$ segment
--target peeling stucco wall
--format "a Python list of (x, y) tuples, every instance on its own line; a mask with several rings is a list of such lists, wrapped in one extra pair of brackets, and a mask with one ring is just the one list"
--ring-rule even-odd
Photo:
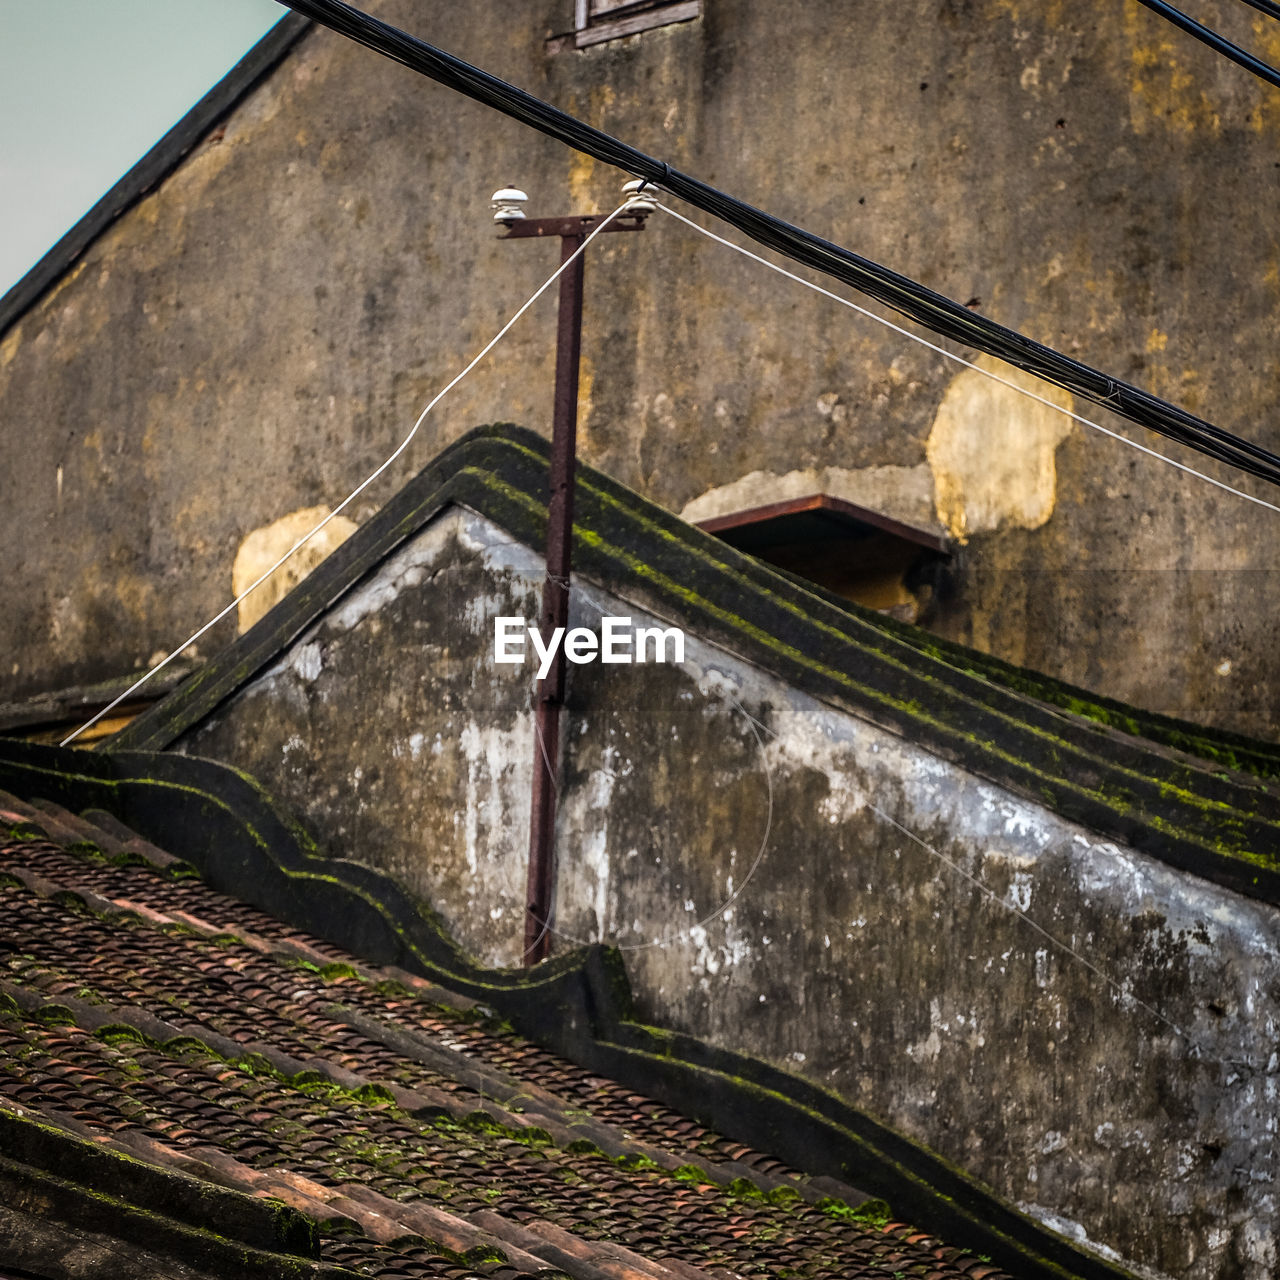
[[(487, 198), (498, 185), (518, 179), (537, 214), (613, 208), (623, 176), (327, 33), (315, 33), (0, 340), (0, 537), (11, 549), (5, 586), (22, 605), (0, 618), (0, 698), (112, 676), (171, 646), (223, 606), (236, 552), (248, 535), (289, 511), (336, 502), (393, 450), (425, 404), (552, 270), (550, 246), (494, 238)], [(1275, 205), (1280, 111), (1274, 91), (1144, 11), (993, 0), (915, 0), (888, 6), (708, 0), (702, 19), (579, 52), (546, 41), (571, 26), (572, 0), (539, 0), (516, 11), (501, 0), (376, 0), (373, 11), (699, 176), (1270, 447), (1280, 447), (1274, 319), (1280, 300), (1280, 225), (1253, 212)], [(675, 511), (784, 497), (797, 475), (916, 523), (963, 523), (968, 542), (955, 592), (929, 622), (944, 634), (1148, 707), (1274, 737), (1280, 721), (1275, 517), (1077, 426), (1061, 441), (1030, 401), (1012, 414), (944, 359), (657, 216), (643, 235), (603, 237), (588, 264), (581, 434), (584, 457)], [(550, 424), (549, 300), (425, 423), (414, 446), (346, 513), (359, 525), (435, 451), (481, 421)], [(1214, 16), (1223, 33), (1268, 56), (1278, 35), (1267, 17), (1233, 5)], [(1002, 423), (999, 449), (978, 447), (986, 413)], [(228, 619), (207, 647), (232, 638)]]
[[(1057, 501), (1056, 449), (1069, 434), (1074, 423), (1059, 410), (1073, 410), (1072, 395), (984, 355), (972, 367), (957, 374), (946, 389), (929, 434), (925, 452), (934, 482), (937, 517), (960, 543), (977, 534), (996, 532), (1003, 528), (1038, 529), (1049, 521)], [(1039, 398), (1032, 400), (1018, 388)]]
[[(642, 1014), (769, 1060), (836, 1092), (925, 1142), (1040, 1218), (1155, 1275), (1195, 1280), (1269, 1280), (1275, 1273), (1277, 1143), (1280, 1085), (1280, 913), (1103, 839), (844, 711), (821, 703), (691, 633), (683, 666), (572, 666), (558, 817), (557, 946), (599, 939), (622, 946)], [(464, 946), (491, 964), (519, 959), (533, 739), (530, 668), (493, 664), (493, 616), (537, 617), (540, 560), (482, 517), (456, 508), (442, 515), (297, 640), (280, 659), (180, 744), (254, 772), (304, 818), (326, 849), (388, 870), (436, 907)], [(643, 603), (579, 581), (572, 622), (594, 626), (602, 612), (648, 620)]]
[[(544, 569), (530, 552), (473, 534), (477, 518), (438, 520), (309, 630), (229, 706), (185, 741), (184, 750), (227, 759), (238, 758), (274, 786), (330, 852), (373, 861), (440, 908), (450, 928), (492, 962), (517, 963), (524, 868), (509, 852), (527, 845), (532, 714), (520, 668), (492, 664), (493, 616), (536, 616)], [(256, 720), (263, 731), (254, 743), (246, 728)]]
[(248, 534), (238, 548), (232, 566), (231, 592), (237, 601), (237, 626), (240, 633), (245, 632), (354, 532), (357, 526), (345, 516), (333, 514), (327, 506), (322, 505), (291, 512)]

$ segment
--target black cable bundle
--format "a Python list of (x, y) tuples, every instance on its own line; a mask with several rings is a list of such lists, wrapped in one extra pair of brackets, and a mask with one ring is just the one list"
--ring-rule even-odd
[(1274, 18), (1280, 18), (1280, 5), (1273, 3), (1273, 0), (1244, 0), (1242, 1), (1255, 9)]
[[(1164, 0), (1138, 0), (1144, 5), (1223, 56), (1243, 67), (1273, 86), (1280, 87), (1280, 71), (1263, 62), (1209, 28), (1191, 18)], [(1244, 0), (1251, 6), (1274, 17), (1280, 16), (1280, 7), (1263, 0)]]
[(504, 81), (339, 0), (279, 0), (288, 7), (432, 79), (599, 160), (650, 181), (785, 256), (846, 283), (938, 334), (992, 355), (1100, 405), (1144, 427), (1245, 472), (1280, 486), (1280, 457), (1155, 396), (996, 323), (890, 269), (773, 216), (681, 172)]

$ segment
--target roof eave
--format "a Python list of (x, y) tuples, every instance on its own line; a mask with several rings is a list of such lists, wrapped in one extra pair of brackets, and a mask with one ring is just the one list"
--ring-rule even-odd
[(269, 76), (314, 24), (292, 12), (280, 20), (184, 116), (77, 221), (29, 271), (0, 298), (0, 339), (70, 270), (100, 236), (176, 170), (190, 152)]

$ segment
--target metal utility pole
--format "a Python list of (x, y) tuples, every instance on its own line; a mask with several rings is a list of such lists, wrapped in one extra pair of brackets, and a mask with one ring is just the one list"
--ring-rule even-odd
[[(567, 628), (571, 566), (574, 482), (585, 255), (580, 255), (560, 278), (552, 446), (550, 467), (546, 567), (540, 623), (544, 644), (549, 645), (557, 628)], [(546, 958), (550, 949), (549, 925), (554, 885), (554, 839), (561, 716), (565, 695), (565, 659), (563, 643), (557, 649), (550, 672), (537, 688), (529, 857), (524, 922), (523, 964), (532, 965)], [(528, 197), (513, 187), (494, 194), (495, 221), (507, 227), (501, 239), (560, 238), (562, 263), (566, 262), (604, 219), (602, 214), (528, 219), (520, 207)], [(618, 215), (603, 228), (603, 232), (643, 230), (648, 207)]]

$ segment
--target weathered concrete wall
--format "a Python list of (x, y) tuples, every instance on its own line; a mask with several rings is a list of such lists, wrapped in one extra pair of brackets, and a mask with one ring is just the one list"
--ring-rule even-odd
[[(1269, 1280), (1277, 1268), (1276, 1117), (1280, 1112), (1280, 913), (1114, 845), (690, 636), (683, 666), (578, 666), (573, 671), (558, 828), (557, 929), (562, 941), (603, 939), (622, 946), (643, 1013), (812, 1078), (922, 1140), (1036, 1215), (1154, 1273), (1197, 1280)], [(493, 664), (493, 617), (537, 614), (539, 560), (481, 517), (455, 508), (437, 519), (180, 745), (250, 770), (294, 807), (328, 848), (391, 871), (434, 904), (466, 947), (492, 963), (516, 963), (520, 944), (532, 747), (531, 668)], [(643, 598), (626, 602), (587, 582), (575, 595), (576, 621), (594, 626), (601, 612), (645, 618)]]
[[(488, 229), (488, 193), (513, 179), (532, 192), (535, 213), (612, 207), (622, 177), (327, 33), (316, 33), (156, 192), (96, 242), (67, 278), (0, 339), (0, 535), (9, 551), (9, 596), (24, 603), (0, 619), (0, 697), (118, 673), (185, 635), (227, 599), (237, 552), (252, 531), (343, 494), (393, 447), (426, 401), (551, 269), (550, 248), (497, 242)], [(1274, 203), (1280, 107), (1272, 90), (1132, 4), (1093, 9), (1002, 0), (915, 0), (893, 5), (706, 0), (703, 19), (578, 52), (546, 43), (571, 25), (571, 0), (539, 0), (516, 11), (499, 0), (383, 0), (370, 8), (698, 175), (876, 258), (992, 315), (1275, 448), (1280, 227), (1255, 212)], [(645, 235), (609, 237), (592, 253), (584, 360), (583, 446), (586, 458), (673, 509), (768, 500), (805, 472), (836, 493), (968, 536), (958, 590), (931, 623), (949, 635), (1145, 706), (1274, 737), (1280, 649), (1274, 645), (1276, 517), (1040, 411), (658, 217)], [(551, 303), (528, 320), (352, 514), (357, 523), (458, 430), (480, 420), (549, 423)], [(1280, 28), (1234, 4), (1213, 15), (1224, 32), (1280, 59)]]

